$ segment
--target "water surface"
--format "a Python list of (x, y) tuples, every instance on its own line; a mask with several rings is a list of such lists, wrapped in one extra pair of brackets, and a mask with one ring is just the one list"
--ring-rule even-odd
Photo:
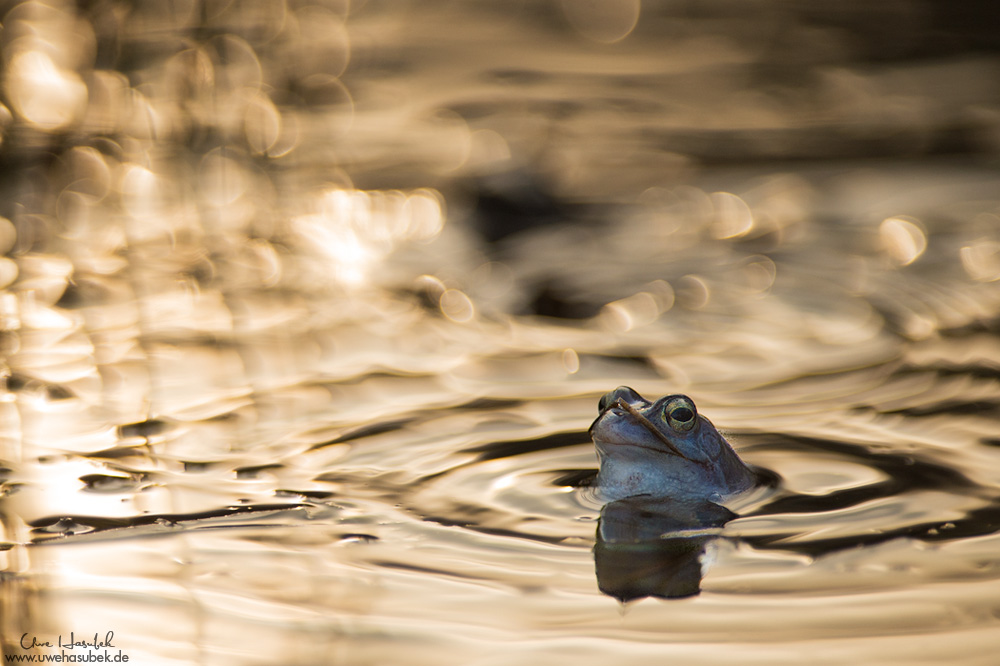
[[(630, 2), (584, 3), (199, 3), (75, 4), (54, 1), (8, 3), (4, 24), (3, 216), (0, 310), (6, 385), (2, 395), (4, 655), (47, 654), (21, 643), (114, 632), (113, 646), (139, 664), (597, 664), (994, 663), (1000, 640), (1000, 401), (1000, 194), (997, 165), (1000, 62), (987, 14), (969, 21), (906, 1), (864, 11), (822, 11), (761, 1), (754, 8)], [(664, 539), (659, 550), (608, 548), (597, 541), (601, 504), (589, 486), (597, 461), (587, 433), (601, 395), (622, 384), (649, 396), (686, 392), (768, 482), (727, 505), (738, 517)], [(647, 573), (649, 593), (616, 594), (630, 567)]]

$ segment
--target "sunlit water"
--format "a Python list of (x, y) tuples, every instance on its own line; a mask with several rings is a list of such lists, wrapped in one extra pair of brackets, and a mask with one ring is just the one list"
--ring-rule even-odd
[[(919, 48), (907, 41), (919, 12), (903, 2), (874, 16), (737, 15), (621, 1), (586, 12), (574, 3), (521, 3), (501, 11), (469, 3), (384, 7), (377, 3), (141, 3), (121, 11), (53, 2), (12, 3), (4, 20), (5, 124), (0, 317), (6, 363), (0, 442), (4, 465), (4, 656), (55, 652), (29, 643), (113, 633), (113, 650), (140, 664), (995, 664), (1000, 650), (1000, 191), (996, 160), (1000, 124), (995, 55)], [(727, 504), (737, 518), (667, 537), (660, 552), (597, 543), (600, 500), (589, 486), (597, 461), (587, 432), (602, 394), (622, 384), (649, 396), (685, 391), (763, 475), (761, 487)], [(884, 21), (886, 32), (866, 46), (850, 42), (843, 31)], [(645, 594), (621, 592), (637, 570), (650, 582)], [(927, 60), (895, 63), (909, 49)]]

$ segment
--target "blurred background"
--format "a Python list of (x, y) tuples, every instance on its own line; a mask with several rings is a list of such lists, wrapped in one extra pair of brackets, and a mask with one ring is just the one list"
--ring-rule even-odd
[[(816, 3), (797, 0), (440, 0), (8, 0), (0, 5), (0, 283), (3, 647), (5, 656), (46, 653), (20, 639), (112, 632), (133, 663), (475, 664), (685, 660), (689, 663), (877, 663), (988, 662), (996, 647), (1000, 447), (1000, 8), (988, 0)], [(748, 501), (716, 545), (695, 598), (622, 607), (598, 591), (591, 552), (599, 503), (579, 486), (597, 466), (587, 432), (600, 395), (625, 383), (647, 396), (688, 392), (752, 463), (772, 470), (781, 483)]]

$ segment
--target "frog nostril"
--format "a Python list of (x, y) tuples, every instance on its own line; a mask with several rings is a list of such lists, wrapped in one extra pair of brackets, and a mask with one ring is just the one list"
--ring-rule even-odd
[(603, 413), (608, 407), (611, 403), (611, 393), (603, 395), (599, 401), (599, 412)]

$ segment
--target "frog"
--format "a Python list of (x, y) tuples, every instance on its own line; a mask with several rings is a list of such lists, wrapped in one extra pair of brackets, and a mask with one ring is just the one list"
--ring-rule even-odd
[(690, 503), (723, 501), (749, 490), (757, 484), (757, 474), (739, 456), (710, 420), (699, 413), (693, 400), (684, 394), (671, 394), (650, 402), (630, 387), (621, 386), (603, 396), (599, 402), (599, 415), (589, 429), (601, 464), (596, 479), (597, 491), (604, 500), (613, 501), (631, 497), (651, 497)]

